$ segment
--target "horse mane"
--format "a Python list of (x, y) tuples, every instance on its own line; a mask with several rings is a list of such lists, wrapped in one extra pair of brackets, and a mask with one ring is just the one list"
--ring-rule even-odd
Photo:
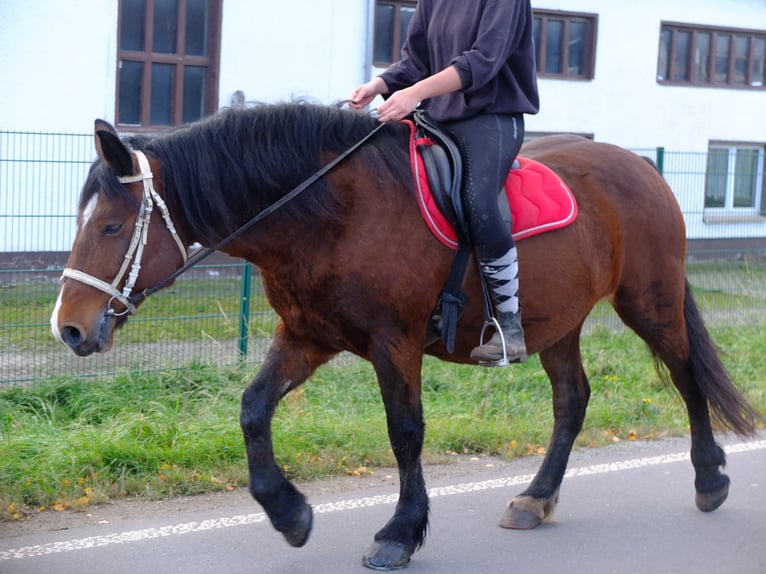
[[(163, 191), (171, 213), (182, 214), (195, 237), (211, 241), (222, 238), (294, 188), (329, 161), (327, 154), (340, 154), (373, 130), (377, 122), (367, 114), (342, 110), (337, 107), (299, 102), (276, 104), (257, 104), (251, 107), (226, 109), (208, 118), (151, 138), (135, 138), (129, 142), (136, 149), (141, 149), (160, 162), (163, 175)], [(372, 140), (355, 153), (363, 154), (366, 169), (377, 179), (393, 177), (403, 185), (409, 186), (410, 177), (404, 125), (391, 125), (378, 132)], [(324, 177), (294, 200), (287, 203), (271, 216), (289, 217), (292, 225), (316, 224), (318, 220), (340, 222), (343, 218), (343, 208), (333, 197)]]

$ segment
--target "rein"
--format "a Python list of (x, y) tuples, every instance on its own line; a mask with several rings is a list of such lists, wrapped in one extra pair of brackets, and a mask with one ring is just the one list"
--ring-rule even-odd
[[(144, 182), (144, 200), (140, 209), (132, 241), (124, 260), (122, 268), (111, 284), (79, 271), (68, 268), (64, 270), (63, 276), (77, 280), (112, 295), (107, 307), (106, 314), (116, 316), (136, 313), (136, 304), (172, 283), (177, 278), (215, 252), (242, 235), (254, 225), (300, 194), (331, 170), (375, 135), (386, 124), (380, 123), (369, 133), (331, 161), (306, 179), (281, 198), (257, 214), (247, 222), (211, 247), (203, 249), (187, 259), (186, 250), (176, 232), (164, 202), (154, 189), (152, 181), (153, 176), (145, 156), (141, 151), (135, 151), (141, 171), (137, 175), (117, 178), (122, 183)], [(130, 295), (136, 282), (140, 268), (141, 257), (148, 238), (148, 226), (153, 204), (152, 199), (160, 209), (167, 227), (182, 252), (184, 263), (180, 268), (155, 285), (140, 292)], [(121, 293), (116, 289), (135, 252), (133, 267)], [(116, 299), (127, 309), (118, 315), (110, 305)]]

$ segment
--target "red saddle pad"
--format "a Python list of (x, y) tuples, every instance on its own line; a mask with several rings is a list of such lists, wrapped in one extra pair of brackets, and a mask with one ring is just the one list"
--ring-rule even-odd
[[(518, 157), (520, 167), (510, 170), (505, 183), (505, 190), (512, 216), (512, 235), (515, 240), (519, 240), (567, 226), (577, 218), (577, 203), (570, 189), (550, 168), (539, 162), (526, 158)], [(414, 125), (411, 125), (410, 152), (414, 183), (422, 216), (432, 233), (444, 244), (456, 250), (458, 243), (457, 234), (453, 227), (440, 211), (431, 193), (423, 162), (417, 150), (417, 145), (432, 143), (427, 139), (415, 139)]]

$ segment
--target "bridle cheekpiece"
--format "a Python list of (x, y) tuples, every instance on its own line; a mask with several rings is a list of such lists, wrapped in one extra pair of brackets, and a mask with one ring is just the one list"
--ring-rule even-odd
[[(148, 232), (152, 213), (155, 205), (160, 211), (166, 226), (181, 252), (185, 264), (187, 257), (187, 252), (176, 230), (164, 201), (154, 188), (153, 177), (148, 160), (142, 151), (134, 151), (139, 165), (139, 173), (135, 175), (118, 177), (118, 181), (124, 185), (143, 181), (143, 198), (136, 220), (132, 238), (121, 267), (113, 281), (109, 283), (78, 270), (70, 268), (64, 269), (62, 278), (70, 278), (100, 290), (111, 296), (106, 308), (106, 315), (117, 316), (136, 313), (136, 307), (130, 297), (139, 275), (143, 253), (148, 241)], [(121, 313), (116, 312), (112, 306), (114, 300), (118, 301), (126, 308)], [(130, 271), (121, 292), (118, 287), (130, 266)]]

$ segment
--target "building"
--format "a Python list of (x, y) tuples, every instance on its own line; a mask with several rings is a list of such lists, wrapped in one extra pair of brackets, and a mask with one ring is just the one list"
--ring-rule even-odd
[[(205, 115), (242, 101), (274, 101), (301, 97), (328, 103), (347, 98), (352, 89), (395, 58), (415, 2), (403, 0), (328, 0), (323, 2), (244, 0), (40, 0), (4, 0), (0, 5), (0, 48), (4, 73), (0, 96), (0, 252), (63, 251), (70, 247), (74, 226), (72, 216), (87, 165), (94, 155), (89, 134), (95, 117), (113, 121), (122, 132), (149, 132)], [(530, 136), (571, 131), (657, 157), (659, 147), (664, 171), (685, 213), (688, 237), (696, 242), (726, 242), (736, 250), (766, 242), (766, 198), (763, 171), (766, 142), (766, 0), (534, 0), (542, 107), (540, 113), (526, 120)], [(64, 145), (66, 153), (77, 157), (78, 164), (62, 164), (49, 160), (52, 136), (37, 134), (31, 144), (19, 143), (19, 132), (78, 133), (87, 134)]]

